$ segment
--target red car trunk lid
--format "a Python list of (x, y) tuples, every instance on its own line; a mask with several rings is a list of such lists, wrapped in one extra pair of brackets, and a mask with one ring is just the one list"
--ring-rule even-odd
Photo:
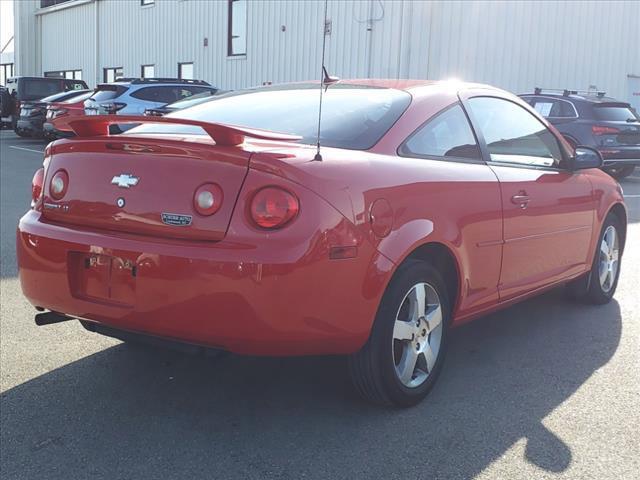
[[(212, 241), (220, 240), (225, 236), (241, 186), (246, 175), (251, 153), (239, 147), (214, 145), (210, 143), (184, 142), (166, 139), (149, 141), (142, 138), (108, 137), (104, 139), (77, 140), (56, 145), (47, 173), (44, 189), (43, 215), (49, 221), (92, 228), (160, 237)], [(220, 186), (223, 198), (219, 210), (210, 216), (199, 215), (194, 208), (194, 192), (206, 182)], [(61, 169), (68, 175), (68, 185), (63, 197), (57, 200), (51, 195), (51, 179)]]

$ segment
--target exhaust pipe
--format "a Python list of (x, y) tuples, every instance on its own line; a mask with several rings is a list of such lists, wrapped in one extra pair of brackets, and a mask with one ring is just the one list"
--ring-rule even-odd
[(36, 325), (40, 326), (58, 323), (67, 321), (74, 320), (74, 318), (66, 315), (51, 311), (52, 312), (39, 313), (35, 315), (35, 321)]

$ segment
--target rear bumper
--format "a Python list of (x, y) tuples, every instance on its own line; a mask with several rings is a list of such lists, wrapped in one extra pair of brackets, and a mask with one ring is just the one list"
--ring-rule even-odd
[[(275, 253), (272, 248), (224, 241), (206, 244), (174, 241), (156, 242), (140, 237), (74, 229), (45, 223), (38, 212), (30, 211), (20, 221), (17, 233), (17, 252), (20, 280), (24, 295), (34, 305), (117, 329), (232, 351), (241, 354), (276, 355), (343, 354), (357, 351), (366, 341), (382, 294), (394, 265), (365, 242), (359, 247), (356, 259), (330, 260), (327, 245), (322, 242), (309, 242)], [(77, 258), (96, 254), (108, 256), (136, 267), (135, 278), (124, 277), (124, 282), (109, 287), (120, 291), (119, 302), (90, 298), (79, 285), (86, 285), (83, 270), (90, 266)]]
[(640, 165), (640, 146), (618, 146), (614, 147), (598, 148), (603, 157), (605, 167), (609, 166), (632, 165)]
[(32, 134), (42, 134), (42, 123), (32, 121), (28, 120), (19, 119), (16, 124), (16, 128), (21, 131)]

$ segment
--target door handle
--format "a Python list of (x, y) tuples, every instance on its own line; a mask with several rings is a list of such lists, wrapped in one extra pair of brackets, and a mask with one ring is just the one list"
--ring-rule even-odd
[(519, 205), (522, 209), (526, 208), (530, 200), (529, 196), (525, 194), (518, 194), (511, 197), (511, 202), (514, 204)]

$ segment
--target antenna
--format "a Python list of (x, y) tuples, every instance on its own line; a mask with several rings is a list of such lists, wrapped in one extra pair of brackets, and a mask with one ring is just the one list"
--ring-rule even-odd
[(327, 10), (328, 0), (325, 0), (324, 9), (324, 22), (323, 33), (321, 69), (320, 88), (319, 108), (318, 119), (317, 140), (316, 145), (317, 149), (314, 157), (314, 161), (322, 161), (322, 157), (320, 151), (320, 142), (321, 126), (322, 110), (323, 92), (331, 85), (339, 81), (339, 78), (330, 76), (327, 71), (325, 64), (326, 36), (330, 31), (330, 27), (327, 21)]

